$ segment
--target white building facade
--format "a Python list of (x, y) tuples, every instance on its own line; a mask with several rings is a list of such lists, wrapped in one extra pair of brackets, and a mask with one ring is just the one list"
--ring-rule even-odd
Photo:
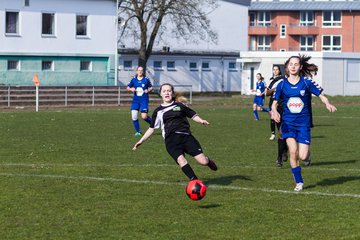
[(117, 53), (117, 11), (116, 0), (0, 0), (0, 17), (2, 24), (0, 24), (0, 84), (9, 85), (31, 85), (33, 75), (37, 72), (41, 84), (46, 85), (116, 85)]

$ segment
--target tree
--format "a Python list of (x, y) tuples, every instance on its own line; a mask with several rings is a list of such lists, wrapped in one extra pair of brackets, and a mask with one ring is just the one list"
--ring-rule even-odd
[(171, 34), (172, 37), (181, 38), (188, 42), (196, 43), (200, 40), (207, 40), (216, 43), (218, 34), (211, 29), (208, 14), (218, 7), (217, 0), (119, 0), (118, 10), (119, 30), (120, 43), (123, 37), (132, 37), (134, 41), (140, 43), (139, 50), (139, 65), (146, 67), (147, 62), (152, 53), (155, 42), (162, 42), (163, 38), (166, 34)]

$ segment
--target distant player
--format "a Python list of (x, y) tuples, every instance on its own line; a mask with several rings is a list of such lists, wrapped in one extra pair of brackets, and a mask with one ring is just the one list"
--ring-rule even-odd
[(205, 125), (209, 125), (209, 122), (203, 119), (193, 110), (184, 104), (180, 102), (175, 101), (174, 96), (175, 98), (174, 88), (170, 83), (161, 84), (160, 90), (160, 94), (162, 98), (162, 104), (154, 110), (152, 117), (152, 121), (149, 128), (138, 142), (134, 145), (133, 150), (135, 150), (154, 133), (155, 128), (161, 128), (166, 148), (168, 152), (178, 165), (189, 180), (198, 179), (192, 168), (187, 161), (185, 157), (185, 153), (195, 158), (198, 163), (204, 166), (208, 166), (211, 170), (216, 171), (217, 167), (214, 161), (210, 160), (203, 152), (200, 144), (191, 133), (190, 129), (190, 125), (187, 118), (191, 118), (195, 122)]
[(257, 79), (255, 92), (256, 92), (253, 102), (253, 112), (255, 120), (257, 121), (259, 120), (258, 111), (268, 112), (271, 110), (267, 108), (262, 108), (264, 104), (265, 97), (267, 89), (266, 88), (266, 84), (263, 77), (262, 77), (261, 73), (257, 73), (256, 77)]
[[(337, 110), (322, 93), (323, 89), (315, 82), (310, 77), (317, 74), (318, 69), (317, 65), (308, 63), (310, 57), (303, 55), (292, 56), (285, 62), (286, 76), (277, 86), (274, 100), (272, 106), (272, 118), (277, 122), (282, 121), (281, 126), (282, 137), (286, 140), (289, 149), (291, 170), (296, 184), (294, 191), (298, 192), (302, 190), (304, 183), (301, 172), (301, 168), (299, 164), (299, 159), (303, 161), (308, 159), (309, 153), (309, 148), (311, 141), (310, 131), (312, 126), (312, 117), (311, 98), (312, 94), (317, 95), (325, 105), (329, 112), (334, 112)], [(281, 117), (277, 109), (278, 101), (284, 101), (283, 115)]]
[(132, 78), (127, 86), (127, 91), (130, 91), (134, 93), (131, 108), (131, 114), (134, 127), (136, 132), (134, 136), (141, 136), (142, 134), (140, 129), (140, 125), (138, 120), (138, 116), (139, 110), (141, 113), (141, 118), (149, 124), (151, 123), (151, 119), (148, 115), (149, 99), (149, 94), (153, 89), (152, 85), (149, 79), (144, 74), (144, 69), (141, 65), (137, 69), (137, 73), (135, 77)]

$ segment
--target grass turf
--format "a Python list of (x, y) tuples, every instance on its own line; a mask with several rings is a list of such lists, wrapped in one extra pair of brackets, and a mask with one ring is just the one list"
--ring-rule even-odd
[[(312, 131), (312, 143), (311, 147), (313, 166), (302, 168), (306, 187), (302, 193), (292, 193), (293, 181), (288, 162), (281, 169), (275, 166), (277, 142), (268, 140), (270, 135), (268, 115), (260, 113), (261, 121), (254, 122), (251, 110), (251, 98), (240, 98), (241, 104), (224, 107), (229, 101), (234, 102), (237, 98), (222, 100), (203, 106), (195, 102), (194, 109), (212, 124), (206, 127), (191, 122), (193, 132), (202, 145), (205, 153), (215, 159), (219, 167), (218, 172), (212, 172), (206, 167), (199, 166), (189, 157), (189, 161), (197, 174), (209, 186), (206, 198), (197, 202), (189, 200), (185, 193), (186, 178), (167, 153), (159, 130), (134, 153), (131, 149), (136, 140), (128, 108), (45, 110), (37, 113), (28, 111), (7, 112), (0, 114), (1, 147), (0, 174), (0, 229), (1, 239), (205, 239), (360, 239), (359, 205), (360, 201), (360, 163), (358, 146), (360, 107), (356, 99), (339, 97), (331, 99), (339, 105), (338, 112), (331, 114), (315, 99), (314, 104), (314, 117), (315, 127)], [(142, 130), (146, 129), (146, 122), (141, 122)]]

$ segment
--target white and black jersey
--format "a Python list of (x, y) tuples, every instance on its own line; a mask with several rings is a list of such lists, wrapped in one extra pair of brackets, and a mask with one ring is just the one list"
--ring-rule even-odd
[(168, 105), (161, 105), (154, 110), (152, 117), (152, 121), (150, 125), (151, 128), (161, 128), (162, 132), (162, 135), (164, 139), (171, 134), (176, 133), (182, 134), (191, 135), (190, 129), (190, 125), (187, 118), (193, 118), (198, 115), (196, 112), (182, 103), (174, 101)]

